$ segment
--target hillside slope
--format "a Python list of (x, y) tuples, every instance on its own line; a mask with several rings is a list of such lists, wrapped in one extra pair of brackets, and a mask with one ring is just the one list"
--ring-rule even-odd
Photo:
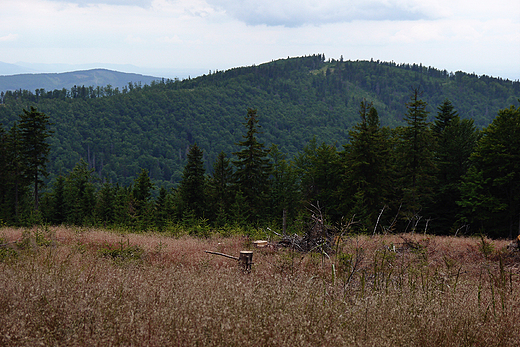
[(79, 87), (83, 86), (90, 87), (105, 86), (110, 85), (114, 88), (122, 88), (130, 83), (137, 83), (148, 84), (160, 78), (130, 73), (126, 73), (104, 69), (92, 69), (88, 70), (59, 73), (48, 73), (20, 74), (4, 76), (0, 76), (0, 91), (19, 90), (19, 89), (33, 91), (40, 89), (51, 90), (64, 88), (69, 89), (75, 86)]
[(438, 107), (446, 97), (450, 99), (462, 118), (474, 118), (476, 126), (483, 127), (490, 123), (500, 109), (516, 104), (520, 95), (520, 83), (484, 76), (469, 75), (461, 72), (451, 73), (417, 65), (396, 65), (392, 63), (360, 61), (325, 61), (321, 55), (279, 60), (257, 66), (238, 68), (181, 81), (162, 80), (143, 86), (130, 86), (117, 91), (106, 88), (78, 93), (76, 89), (69, 91), (41, 92), (38, 96), (28, 92), (7, 93), (0, 101), (0, 122), (6, 127), (13, 123), (23, 108), (33, 106), (51, 116), (55, 133), (51, 140), (52, 150), (48, 167), (52, 177), (69, 170), (83, 157), (100, 176), (115, 182), (129, 185), (142, 167), (149, 170), (151, 178), (160, 185), (172, 185), (180, 180), (189, 146), (196, 143), (203, 149), (206, 168), (210, 170), (218, 154), (222, 151), (231, 156), (237, 149), (236, 144), (244, 133), (243, 121), (249, 107), (258, 109), (261, 131), (258, 139), (268, 145), (275, 144), (290, 157), (296, 154), (314, 137), (320, 142), (335, 143), (339, 148), (348, 141), (348, 130), (359, 121), (358, 108), (363, 97), (373, 102), (378, 111), (383, 125), (393, 127), (400, 125), (413, 87), (420, 87), (423, 92), (422, 97), (428, 104), (431, 120), (435, 115)]

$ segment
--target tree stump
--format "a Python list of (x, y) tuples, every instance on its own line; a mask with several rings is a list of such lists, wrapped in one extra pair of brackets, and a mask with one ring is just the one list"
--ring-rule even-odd
[(239, 259), (239, 263), (245, 271), (251, 271), (251, 266), (253, 263), (252, 264), (253, 251), (240, 251)]

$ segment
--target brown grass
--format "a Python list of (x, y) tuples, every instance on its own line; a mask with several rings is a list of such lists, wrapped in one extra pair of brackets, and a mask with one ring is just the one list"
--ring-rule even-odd
[[(119, 234), (98, 230), (60, 228), (42, 230), (0, 229), (2, 242), (29, 239), (15, 247), (18, 256), (6, 255), (0, 263), (0, 346), (37, 345), (86, 346), (332, 346), (517, 346), (520, 342), (520, 283), (518, 275), (519, 256), (505, 251), (506, 241), (414, 235), (356, 236), (341, 240), (334, 254), (302, 254), (288, 250), (254, 249), (252, 273), (243, 273), (234, 260), (204, 253), (208, 249), (237, 256), (242, 249), (250, 249), (250, 241), (242, 237), (198, 239), (188, 238), (175, 239), (155, 234)], [(125, 248), (138, 245), (145, 252), (141, 258), (104, 258), (99, 250)], [(481, 246), (484, 241), (495, 248), (490, 254), (484, 254)], [(39, 232), (49, 241), (43, 245), (34, 239)]]

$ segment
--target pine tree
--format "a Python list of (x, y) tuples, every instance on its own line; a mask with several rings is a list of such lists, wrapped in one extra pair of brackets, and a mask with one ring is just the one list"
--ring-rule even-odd
[(149, 201), (152, 195), (152, 190), (154, 189), (154, 185), (151, 181), (146, 169), (141, 169), (141, 173), (139, 175), (134, 181), (132, 192), (132, 200), (134, 215), (136, 219), (137, 225), (140, 229), (146, 229), (151, 222), (153, 215), (152, 207)]
[[(490, 236), (512, 238), (520, 233), (520, 107), (512, 107), (500, 110), (497, 116), (489, 126), (484, 129), (471, 158), (473, 166), (466, 176), (461, 188), (462, 194), (460, 205), (464, 208), (466, 220), (476, 222), (487, 231)], [(479, 209), (475, 210), (476, 205)]]
[(341, 186), (343, 201), (347, 205), (343, 210), (351, 215), (355, 215), (357, 220), (361, 221), (362, 225), (372, 230), (380, 211), (385, 208), (393, 184), (392, 179), (392, 166), (390, 158), (390, 149), (389, 132), (380, 127), (380, 123), (377, 111), (371, 104), (365, 100), (361, 102), (359, 112), (361, 120), (349, 133), (350, 143), (346, 146), (343, 154), (344, 182)]
[(94, 170), (88, 168), (87, 162), (81, 159), (65, 179), (65, 202), (67, 214), (66, 217), (67, 223), (78, 225), (85, 225), (93, 222), (94, 212), (96, 204), (95, 188), (92, 182), (93, 180), (92, 174)]
[(27, 187), (29, 183), (27, 175), (26, 162), (24, 156), (24, 145), (22, 141), (22, 134), (19, 125), (15, 122), (8, 134), (6, 134), (6, 141), (5, 146), (6, 150), (5, 154), (6, 162), (5, 172), (7, 176), (7, 180), (3, 182), (11, 193), (11, 202), (9, 209), (14, 216), (14, 222), (19, 223), (21, 218), (20, 211), (21, 200), (27, 191)]
[(431, 188), (434, 182), (435, 167), (433, 160), (433, 152), (434, 138), (430, 128), (430, 124), (427, 120), (428, 113), (426, 110), (427, 103), (420, 99), (420, 91), (416, 87), (413, 91), (410, 102), (406, 104), (408, 111), (404, 119), (408, 125), (398, 129), (399, 139), (399, 148), (398, 169), (400, 176), (400, 185), (402, 192), (404, 217), (412, 224), (412, 231), (421, 217), (419, 214), (424, 207), (431, 201)]
[(173, 214), (173, 210), (171, 202), (171, 195), (165, 187), (161, 187), (159, 191), (159, 195), (156, 201), (155, 206), (155, 211), (156, 219), (155, 223), (159, 230), (159, 231), (163, 231), (165, 227), (167, 222)]
[(0, 220), (4, 222), (10, 219), (12, 215), (11, 207), (10, 184), (10, 174), (8, 165), (9, 161), (8, 150), (7, 135), (0, 122), (0, 182), (3, 182), (0, 185)]
[(103, 225), (111, 224), (114, 222), (115, 202), (115, 198), (116, 192), (114, 187), (110, 182), (105, 182), (101, 188), (98, 194), (97, 204), (96, 209), (96, 218), (105, 224)]
[(179, 192), (182, 203), (183, 214), (189, 211), (193, 212), (196, 218), (203, 218), (206, 207), (206, 183), (205, 170), (203, 160), (203, 151), (195, 144), (190, 147), (187, 157), (187, 165), (184, 167), (182, 179), (179, 185)]
[(50, 150), (50, 146), (47, 142), (47, 138), (51, 136), (52, 132), (47, 128), (50, 124), (49, 117), (43, 113), (39, 112), (32, 106), (29, 111), (23, 109), (23, 114), (20, 115), (20, 120), (19, 127), (21, 131), (21, 138), (23, 146), (23, 154), (26, 172), (26, 176), (32, 180), (34, 188), (34, 209), (38, 211), (39, 195), (39, 187), (43, 182), (41, 176), (47, 177), (46, 163), (48, 162), (48, 155)]
[(233, 179), (233, 171), (230, 165), (230, 161), (222, 151), (218, 156), (213, 167), (213, 174), (208, 183), (208, 199), (213, 207), (213, 216), (218, 225), (223, 225), (227, 220), (231, 205), (234, 198), (234, 194), (232, 185)]
[(454, 107), (449, 99), (445, 99), (443, 103), (437, 108), (438, 112), (434, 123), (433, 130), (436, 135), (440, 135), (443, 131), (445, 129), (450, 126), (454, 119), (459, 119), (458, 112), (454, 108)]
[(152, 194), (152, 190), (154, 189), (154, 185), (151, 180), (146, 169), (142, 169), (139, 175), (134, 181), (134, 186), (133, 184), (132, 194), (134, 202), (134, 207), (137, 215), (142, 215), (146, 210), (147, 204)]
[(247, 130), (246, 135), (243, 136), (244, 140), (239, 142), (237, 145), (243, 148), (239, 151), (232, 154), (238, 158), (232, 161), (236, 168), (234, 176), (236, 186), (243, 194), (245, 204), (245, 208), (248, 212), (250, 220), (257, 220), (265, 214), (268, 196), (269, 184), (268, 180), (271, 170), (271, 163), (268, 157), (269, 151), (265, 149), (263, 143), (258, 142), (256, 135), (259, 131), (257, 110), (249, 108), (245, 120), (244, 124)]
[(460, 200), (460, 183), (463, 175), (465, 175), (470, 165), (469, 157), (473, 151), (477, 141), (478, 133), (474, 125), (472, 120), (465, 119), (461, 120), (450, 101), (446, 99), (442, 105), (438, 107), (439, 112), (436, 117), (434, 128), (433, 128), (436, 139), (434, 158), (435, 165), (437, 169), (433, 203), (429, 211), (434, 219), (432, 226), (435, 232), (445, 234), (449, 232), (451, 227), (453, 227), (461, 208), (455, 202)]

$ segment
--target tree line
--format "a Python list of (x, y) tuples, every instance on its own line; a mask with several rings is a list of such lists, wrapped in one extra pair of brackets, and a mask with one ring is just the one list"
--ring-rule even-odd
[(471, 119), (461, 119), (451, 101), (446, 99), (438, 107), (431, 123), (420, 89), (413, 89), (406, 104), (405, 125), (393, 128), (382, 126), (377, 110), (371, 102), (364, 100), (360, 103), (358, 123), (348, 132), (349, 140), (340, 150), (336, 144), (320, 143), (314, 138), (291, 160), (275, 144), (267, 148), (258, 139), (261, 129), (257, 109), (248, 109), (244, 122), (245, 132), (231, 156), (221, 151), (208, 171), (204, 162), (204, 150), (195, 143), (190, 146), (180, 182), (175, 188), (156, 187), (145, 168), (129, 185), (114, 184), (99, 177), (86, 161), (80, 160), (69, 173), (57, 177), (40, 197), (39, 189), (49, 149), (47, 145), (49, 118), (33, 108), (20, 114), (20, 121), (7, 132), (1, 130), (2, 189), (0, 193), (2, 223), (16, 225), (39, 222), (59, 224), (130, 227), (140, 230), (166, 230), (182, 225), (196, 231), (234, 226), (271, 226), (286, 230), (296, 230), (310, 213), (322, 213), (330, 224), (350, 223), (353, 231), (367, 233), (396, 232), (419, 232), (439, 234), (469, 234), (484, 233), (493, 237), (514, 237), (520, 232), (520, 108), (513, 106), (500, 110), (490, 125), (479, 131)]
[(50, 182), (71, 171), (81, 158), (103, 179), (125, 186), (131, 185), (143, 167), (147, 170), (153, 183), (157, 186), (174, 187), (180, 182), (190, 146), (196, 143), (202, 148), (206, 172), (210, 172), (220, 152), (230, 155), (235, 150), (233, 145), (241, 139), (240, 126), (244, 111), (249, 107), (258, 109), (262, 117), (263, 133), (258, 134), (259, 140), (267, 144), (276, 143), (287, 158), (293, 160), (314, 136), (318, 143), (336, 141), (338, 149), (349, 140), (348, 130), (357, 123), (359, 103), (364, 98), (371, 101), (379, 114), (381, 125), (393, 128), (402, 126), (411, 85), (421, 85), (429, 116), (429, 121), (433, 121), (437, 106), (447, 97), (456, 105), (462, 119), (473, 118), (477, 129), (487, 126), (503, 105), (518, 105), (516, 101), (520, 94), (520, 83), (470, 75), (461, 72), (444, 74), (432, 68), (391, 64), (382, 62), (325, 60), (323, 54), (306, 57), (283, 59), (259, 65), (212, 72), (208, 75), (180, 81), (163, 80), (147, 85), (132, 84), (117, 90), (111, 87), (74, 87), (67, 90), (48, 91), (40, 89), (31, 92), (22, 90), (5, 93), (0, 110), (0, 120), (6, 128), (13, 126), (21, 109), (33, 106), (53, 119), (48, 168)]

